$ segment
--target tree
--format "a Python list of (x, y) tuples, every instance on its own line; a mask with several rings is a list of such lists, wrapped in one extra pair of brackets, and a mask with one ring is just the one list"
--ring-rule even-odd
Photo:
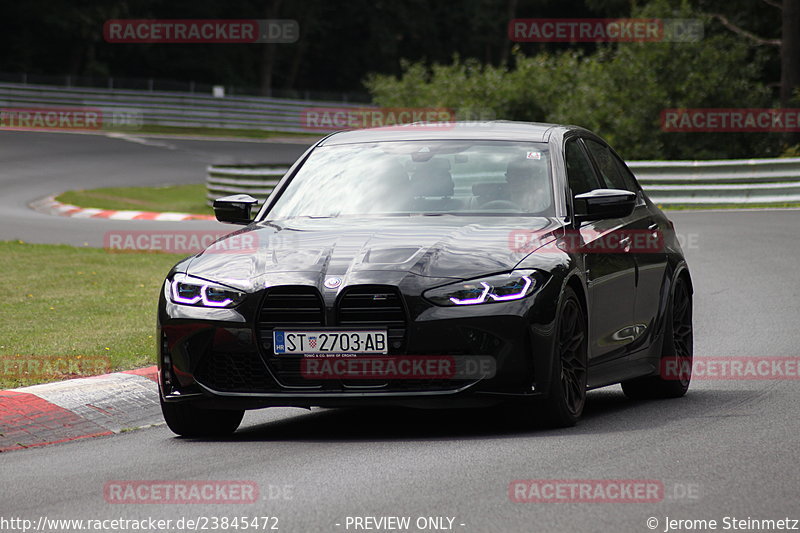
[(793, 94), (800, 86), (800, 0), (783, 0), (782, 9), (782, 33), (781, 56), (781, 101), (783, 106), (788, 106)]
[(800, 86), (800, 0), (784, 0), (780, 3), (775, 0), (760, 0), (767, 5), (780, 11), (781, 21), (781, 38), (765, 38), (743, 28), (721, 13), (708, 13), (709, 16), (719, 21), (724, 27), (755, 45), (764, 46), (778, 47), (780, 51), (781, 79), (780, 84), (780, 99), (782, 107), (789, 107), (796, 91)]
[[(576, 124), (596, 131), (614, 145), (624, 157), (632, 159), (697, 159), (777, 155), (780, 151), (779, 143), (769, 134), (727, 133), (669, 133), (661, 129), (661, 113), (665, 108), (768, 107), (771, 101), (771, 92), (761, 80), (763, 73), (763, 58), (741, 39), (726, 32), (709, 35), (700, 43), (664, 42), (621, 43), (601, 46), (593, 54), (572, 50), (554, 54), (526, 55), (517, 50), (513, 68), (484, 65), (474, 59), (454, 58), (450, 65), (405, 62), (402, 76), (371, 75), (365, 82), (377, 104), (387, 106), (442, 106), (499, 118)], [(668, 17), (691, 18), (697, 15), (686, 8), (674, 13), (664, 2), (655, 1), (633, 15), (642, 18)]]

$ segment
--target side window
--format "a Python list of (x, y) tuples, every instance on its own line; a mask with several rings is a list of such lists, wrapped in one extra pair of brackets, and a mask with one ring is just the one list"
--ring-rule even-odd
[(622, 175), (624, 180), (631, 185), (632, 188), (628, 189), (635, 192), (640, 189), (633, 174), (624, 162), (617, 156), (612, 152), (611, 155), (617, 166), (621, 175)]
[(565, 150), (565, 156), (568, 180), (569, 186), (574, 196), (600, 187), (597, 177), (592, 167), (590, 162), (576, 140), (572, 139), (567, 142)]
[(602, 178), (607, 188), (620, 189), (636, 192), (638, 191), (634, 181), (630, 177), (623, 173), (613, 153), (605, 146), (591, 139), (585, 139), (586, 145), (596, 162)]

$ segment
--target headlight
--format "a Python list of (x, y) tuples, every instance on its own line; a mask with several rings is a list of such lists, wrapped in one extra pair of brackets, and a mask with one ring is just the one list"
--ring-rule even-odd
[(173, 303), (201, 307), (228, 308), (238, 305), (245, 298), (245, 293), (238, 291), (207, 281), (189, 277), (184, 274), (176, 274), (170, 284), (170, 298)]
[(472, 305), (487, 304), (522, 299), (536, 291), (543, 283), (545, 274), (536, 270), (518, 270), (505, 274), (501, 274), (469, 281), (454, 283), (426, 291), (423, 296), (434, 304), (441, 306)]

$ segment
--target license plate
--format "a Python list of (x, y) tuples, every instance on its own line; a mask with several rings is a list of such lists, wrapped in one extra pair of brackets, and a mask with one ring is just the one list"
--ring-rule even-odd
[(305, 330), (273, 330), (273, 337), (274, 354), (320, 354), (333, 353), (356, 354), (388, 354), (387, 330), (321, 330), (317, 331)]

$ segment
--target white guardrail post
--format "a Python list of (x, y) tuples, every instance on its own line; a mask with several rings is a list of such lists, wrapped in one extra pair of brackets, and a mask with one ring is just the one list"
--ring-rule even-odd
[[(627, 163), (653, 202), (662, 205), (709, 206), (727, 204), (775, 204), (800, 203), (800, 158), (724, 160), (700, 161), (633, 161)], [(207, 186), (209, 203), (216, 198), (231, 194), (246, 193), (258, 199), (260, 204), (265, 200), (279, 180), (288, 171), (288, 166), (250, 165), (246, 166), (219, 166), (208, 166)]]

